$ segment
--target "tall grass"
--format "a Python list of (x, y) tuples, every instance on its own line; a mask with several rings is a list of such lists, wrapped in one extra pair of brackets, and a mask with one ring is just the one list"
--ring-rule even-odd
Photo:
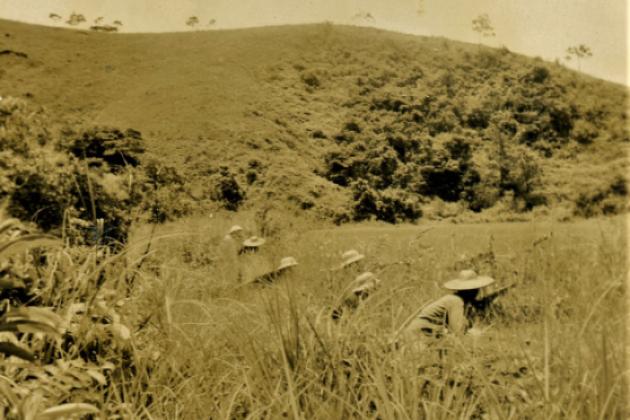
[[(283, 255), (294, 255), (300, 263), (296, 270), (271, 287), (243, 287), (223, 275), (222, 261), (213, 257), (217, 243), (228, 226), (227, 221), (201, 224), (191, 220), (167, 228), (183, 234), (157, 242), (151, 261), (145, 265), (134, 300), (139, 311), (154, 315), (142, 333), (142, 346), (159, 352), (147, 381), (146, 393), (152, 397), (148, 410), (154, 417), (195, 418), (209, 415), (213, 418), (456, 418), (623, 418), (628, 414), (624, 405), (625, 239), (623, 225), (619, 220), (568, 225), (521, 224), (475, 227), (440, 225), (422, 236), (417, 228), (379, 229), (366, 228), (313, 232), (298, 237), (279, 236), (264, 246), (263, 255), (276, 262)], [(502, 300), (499, 315), (485, 321), (482, 335), (440, 341), (421, 351), (393, 349), (389, 340), (417, 307), (442, 293), (438, 285), (453, 273), (465, 252), (468, 263), (504, 282), (517, 282), (517, 287)], [(383, 281), (379, 289), (353, 313), (335, 323), (329, 313), (354, 274), (328, 271), (349, 247), (357, 248), (368, 256), (362, 269), (376, 270)], [(195, 269), (181, 259), (202, 261)], [(194, 226), (194, 235), (183, 232)]]
[[(31, 330), (17, 332), (0, 365), (0, 398), (9, 419), (30, 416), (68, 417), (69, 413), (92, 413), (113, 418), (399, 418), (403, 419), (498, 418), (627, 418), (624, 348), (626, 255), (625, 224), (619, 219), (562, 224), (433, 225), (389, 228), (367, 225), (329, 230), (275, 229), (259, 255), (272, 266), (289, 254), (301, 263), (270, 287), (243, 284), (235, 275), (243, 261), (223, 258), (220, 242), (233, 220), (204, 218), (181, 221), (157, 228), (139, 229), (126, 249), (114, 255), (99, 247), (62, 247), (28, 254), (29, 245), (58, 244), (48, 238), (30, 235), (0, 243), (14, 270), (27, 269), (28, 300), (12, 297), (0, 323), (34, 307), (45, 308), (63, 333), (48, 337)], [(494, 276), (500, 283), (517, 283), (491, 315), (478, 323), (483, 334), (428, 342), (423, 346), (393, 346), (396, 333), (417, 308), (444, 293), (439, 284), (464, 266)], [(330, 316), (357, 273), (371, 269), (383, 282), (356, 310), (335, 321)], [(348, 248), (356, 248), (368, 257), (347, 271), (331, 271)], [(256, 234), (256, 219), (236, 220)], [(16, 356), (37, 354), (31, 362), (17, 361)]]

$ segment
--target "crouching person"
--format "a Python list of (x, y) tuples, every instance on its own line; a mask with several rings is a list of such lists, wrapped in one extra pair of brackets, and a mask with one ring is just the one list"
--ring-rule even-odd
[(478, 276), (473, 270), (462, 270), (457, 278), (446, 282), (443, 287), (454, 292), (429, 303), (419, 313), (402, 331), (397, 341), (399, 345), (422, 349), (426, 347), (433, 339), (439, 339), (448, 334), (460, 336), (471, 330), (473, 309), (475, 307), (480, 290), (495, 282), (493, 278), (485, 276)]
[(272, 271), (259, 276), (254, 279), (251, 283), (254, 284), (266, 285), (270, 285), (275, 282), (281, 277), (292, 271), (298, 264), (297, 260), (293, 257), (288, 257), (282, 258), (279, 265), (276, 269)]
[(364, 272), (355, 278), (354, 280), (346, 290), (342, 297), (342, 302), (332, 311), (332, 317), (335, 321), (342, 317), (342, 314), (356, 311), (360, 304), (367, 299), (374, 290), (380, 283), (380, 280), (371, 272)]

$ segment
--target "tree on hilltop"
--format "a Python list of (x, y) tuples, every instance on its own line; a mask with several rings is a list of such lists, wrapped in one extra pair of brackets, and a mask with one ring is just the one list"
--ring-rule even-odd
[(49, 16), (50, 19), (56, 22), (60, 21), (62, 18), (61, 16), (55, 13), (50, 13)]
[(121, 21), (119, 20), (114, 20), (112, 24), (116, 26), (121, 26), (123, 25)]
[(591, 49), (587, 46), (581, 43), (580, 45), (567, 48), (566, 53), (565, 60), (570, 61), (574, 56), (577, 61), (578, 71), (581, 71), (581, 59), (588, 58), (593, 55)]
[(479, 44), (481, 44), (481, 37), (487, 38), (488, 37), (494, 37), (496, 34), (489, 17), (488, 14), (481, 14), (472, 20), (472, 26), (473, 30), (479, 35)]
[(368, 22), (374, 22), (375, 20), (373, 16), (370, 12), (358, 11), (351, 19), (356, 20)]
[(416, 14), (420, 15), (424, 15), (426, 11), (425, 7), (425, 3), (424, 0), (418, 0), (418, 2), (416, 10)]
[(66, 20), (66, 24), (73, 26), (79, 25), (80, 24), (87, 21), (84, 15), (73, 12), (69, 17), (67, 21)]
[(192, 28), (196, 26), (199, 22), (199, 21), (198, 17), (194, 16), (192, 16), (188, 18), (186, 22), (186, 25), (191, 27)]

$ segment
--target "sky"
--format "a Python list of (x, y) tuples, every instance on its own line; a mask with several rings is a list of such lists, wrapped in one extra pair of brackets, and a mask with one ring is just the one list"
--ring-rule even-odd
[[(495, 47), (504, 46), (513, 51), (550, 60), (558, 59), (573, 68), (577, 67), (577, 61), (565, 62), (566, 51), (568, 47), (584, 44), (591, 48), (593, 56), (580, 62), (582, 71), (604, 79), (630, 85), (627, 47), (628, 43), (627, 22), (630, 18), (626, 0), (176, 0), (0, 0), (0, 18), (56, 26), (67, 26), (63, 21), (73, 12), (84, 14), (88, 21), (79, 27), (86, 28), (100, 15), (105, 25), (119, 19), (123, 24), (121, 32), (164, 32), (194, 30), (184, 24), (189, 16), (198, 16), (200, 24), (194, 29), (227, 29), (258, 26), (307, 23), (330, 21), (334, 23), (372, 26), (400, 32), (423, 35), (441, 36), (462, 41), (479, 42), (479, 37), (472, 29), (472, 20), (480, 14), (487, 14), (495, 30), (496, 37), (481, 38), (481, 42)], [(54, 22), (48, 17), (51, 12), (64, 17), (62, 21)], [(368, 13), (373, 19), (365, 18)]]

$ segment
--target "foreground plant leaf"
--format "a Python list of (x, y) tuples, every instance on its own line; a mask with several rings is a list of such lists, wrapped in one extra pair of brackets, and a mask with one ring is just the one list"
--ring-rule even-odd
[(90, 414), (95, 414), (99, 413), (99, 409), (90, 404), (80, 403), (69, 403), (60, 405), (47, 409), (40, 413), (34, 418), (37, 420), (60, 419), (65, 419), (71, 416), (76, 416)]
[(19, 220), (14, 218), (10, 218), (0, 223), (0, 234), (8, 230), (17, 225), (21, 224)]
[(63, 246), (63, 242), (54, 236), (42, 234), (29, 234), (0, 244), (0, 259), (5, 259), (17, 253), (40, 247), (59, 247)]
[(14, 356), (32, 362), (36, 360), (35, 355), (29, 350), (25, 348), (10, 342), (0, 342), (0, 352), (8, 356)]
[(60, 335), (63, 323), (63, 319), (49, 309), (33, 307), (22, 307), (6, 312), (0, 319), (0, 331), (26, 332), (35, 333), (39, 332), (47, 334)]

